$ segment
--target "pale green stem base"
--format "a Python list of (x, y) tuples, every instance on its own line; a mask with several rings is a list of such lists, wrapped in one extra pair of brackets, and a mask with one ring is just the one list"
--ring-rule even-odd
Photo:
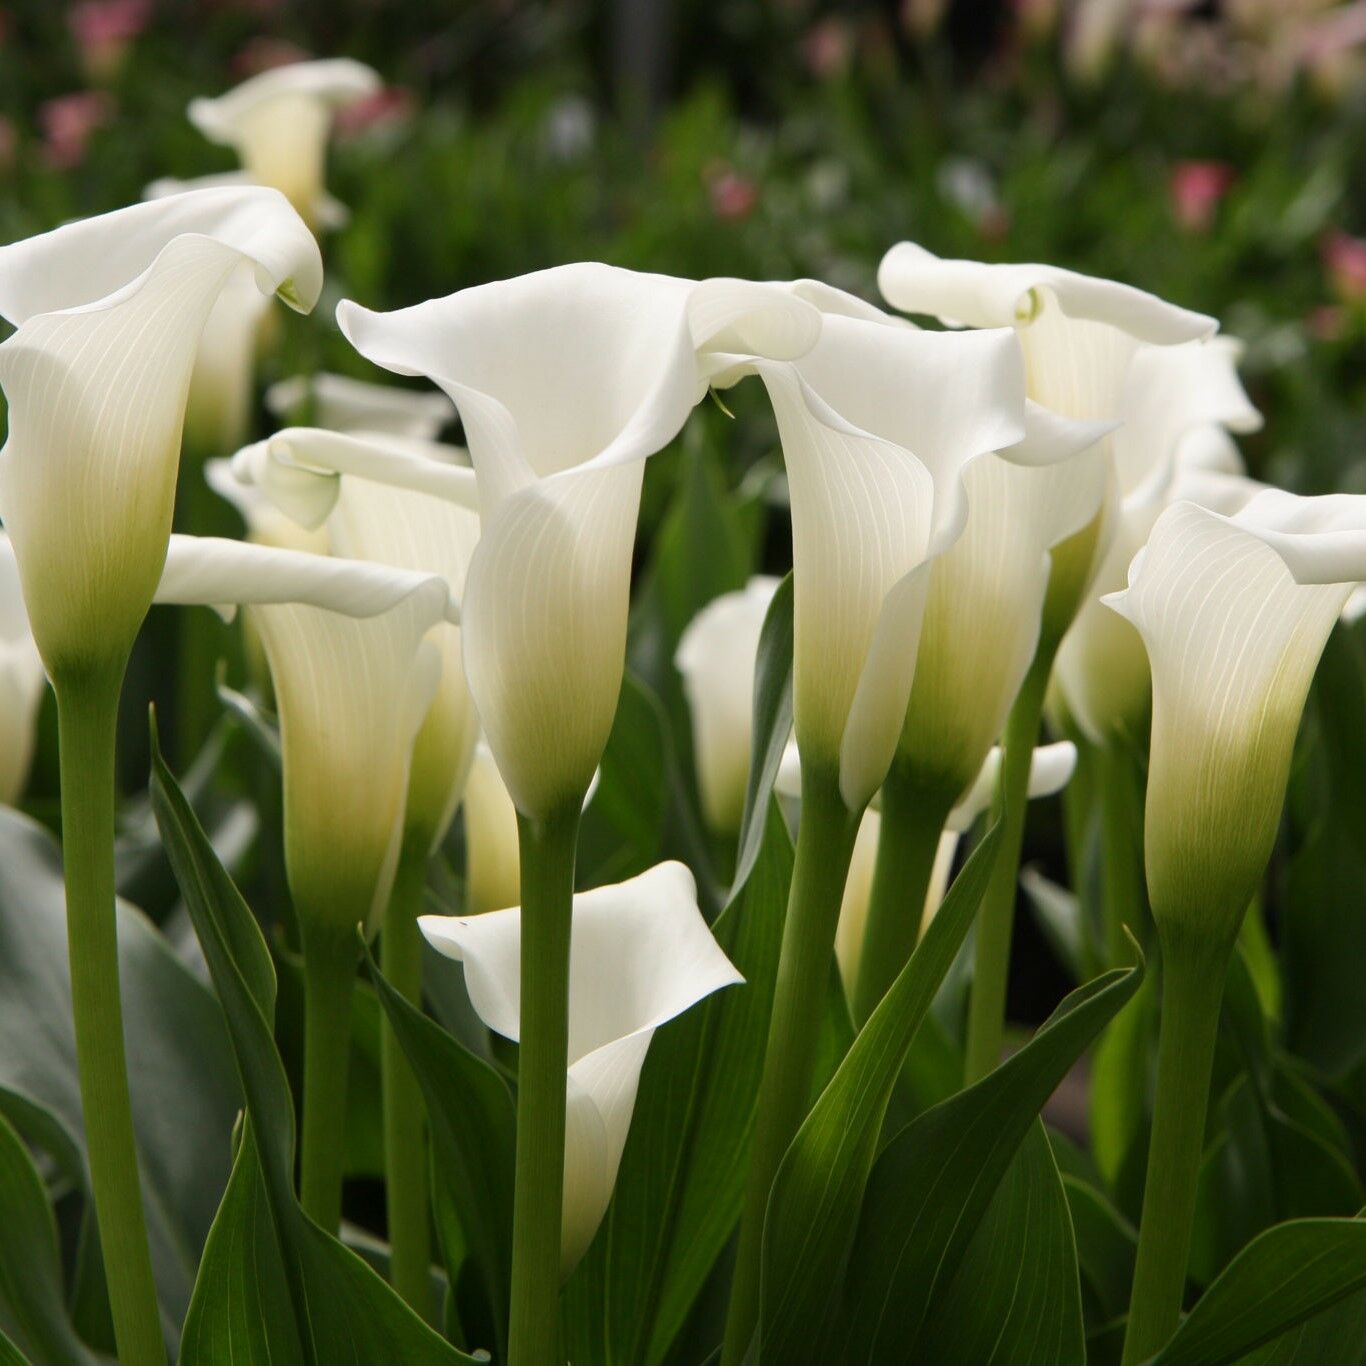
[(977, 921), (973, 980), (970, 998), (965, 1057), (965, 1083), (971, 1085), (991, 1072), (999, 1063), (1003, 1045), (1007, 979), (1011, 948), (1016, 890), (1028, 799), (1028, 782), (1033, 753), (1039, 734), (1043, 703), (1058, 641), (1046, 635), (1041, 641), (1009, 716), (1003, 738), (1004, 750), (1001, 779), (995, 810), (1002, 823), (1001, 843)]
[(575, 859), (581, 804), (577, 798), (560, 812), (541, 821), (518, 816), (522, 903), (521, 998), (509, 1355), (510, 1366), (554, 1366), (558, 1361), (560, 1254), (568, 1049), (569, 963)]
[[(430, 1231), (427, 1182), (427, 1146), (425, 1114), (421, 1092), (388, 1017), (382, 1019), (381, 1075), (385, 1147), (386, 1210), (390, 1250), (390, 1280), (395, 1290), (423, 1319), (432, 1319), (433, 1307), (430, 1272)], [(422, 938), (416, 920), (422, 909), (430, 842), (426, 831), (407, 831), (382, 929), (381, 949), (383, 973), (393, 988), (418, 1009), (421, 1004)]]
[(838, 916), (860, 816), (849, 811), (840, 795), (836, 774), (803, 763), (801, 816), (756, 1117), (722, 1357), (723, 1366), (738, 1366), (745, 1356), (758, 1321), (763, 1229), (770, 1189), (781, 1161), (807, 1112)]
[(1114, 740), (1096, 752), (1099, 771), (1099, 793), (1102, 823), (1102, 892), (1107, 966), (1130, 964), (1135, 959), (1128, 935), (1143, 944), (1147, 918), (1145, 903), (1142, 840), (1143, 802), (1140, 786), (1142, 780), (1133, 754)]
[(166, 1358), (141, 1197), (138, 1162), (127, 1075), (116, 930), (114, 849), (116, 721), (123, 671), (121, 667), (77, 679), (68, 677), (55, 683), (59, 721), (62, 824), (72, 1002), (78, 1069), (92, 1190), (119, 1358), (127, 1366), (161, 1366)]
[(875, 868), (852, 1005), (855, 1022), (862, 1027), (911, 956), (920, 935), (927, 893), (943, 828), (953, 802), (953, 795), (922, 785), (904, 765), (895, 762), (882, 787), (880, 828)]
[(324, 1230), (336, 1236), (339, 1230), (346, 1151), (346, 1113), (351, 1041), (350, 1015), (359, 955), (359, 942), (355, 935), (316, 928), (316, 918), (301, 914), (305, 1001), (305, 1036), (300, 1197), (305, 1212)]
[(1164, 944), (1160, 1040), (1155, 1102), (1137, 1255), (1123, 1357), (1124, 1366), (1144, 1362), (1166, 1344), (1179, 1323), (1192, 1234), (1206, 1114), (1228, 950), (1170, 952)]

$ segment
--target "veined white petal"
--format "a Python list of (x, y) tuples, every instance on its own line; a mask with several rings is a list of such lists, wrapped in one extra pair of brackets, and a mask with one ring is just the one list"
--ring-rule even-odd
[(241, 483), (233, 472), (231, 459), (214, 459), (204, 462), (204, 478), (214, 492), (231, 504), (242, 518), (249, 540), (256, 544), (323, 555), (330, 554), (330, 541), (325, 528), (307, 529), (280, 510), (272, 500), (257, 486)]
[(30, 630), (22, 596), (17, 562), (7, 534), (0, 530), (0, 803), (13, 804), (21, 795), (28, 776), (34, 746), (37, 715), (47, 678)]
[[(664, 863), (627, 882), (575, 895), (570, 954), (568, 1097), (575, 1116), (567, 1132), (564, 1246), (566, 1273), (587, 1246), (604, 1213), (627, 1134), (640, 1071), (652, 1031), (714, 991), (743, 980), (712, 937), (696, 905), (696, 888), (691, 873), (680, 863)], [(441, 952), (464, 963), (466, 985), (476, 1011), (488, 1027), (510, 1039), (519, 1038), (521, 914), (516, 907), (471, 917), (422, 917), (419, 923), (429, 942)]]
[(348, 58), (295, 63), (263, 72), (215, 99), (193, 99), (188, 108), (189, 119), (209, 140), (234, 147), (253, 180), (280, 189), (310, 222), (319, 222), (323, 198), (323, 163), (334, 112), (379, 90), (380, 80), (374, 70)]
[(1366, 615), (1366, 585), (1360, 585), (1352, 590), (1341, 612), (1341, 620), (1348, 625), (1353, 625)]
[(316, 244), (284, 200), (272, 191), (249, 188), (198, 191), (143, 204), (0, 249), (0, 306), (20, 327), (0, 348), (0, 378), (9, 400), (9, 437), (0, 459), (0, 508), (14, 541), (35, 635), (50, 669), (126, 650), (152, 599), (169, 535), (185, 401), (198, 338), (219, 292), (240, 263), (247, 260), (270, 287), (295, 287), (310, 304), (322, 279)]
[(713, 830), (733, 833), (739, 830), (748, 778), (752, 736), (753, 694), (757, 650), (764, 619), (780, 580), (756, 575), (744, 589), (715, 597), (693, 618), (680, 639), (674, 662), (682, 678), (692, 721), (694, 755), (704, 817)]
[[(1069, 782), (1075, 770), (1077, 759), (1077, 748), (1072, 742), (1062, 741), (1037, 746), (1032, 753), (1026, 794), (1030, 800), (1057, 794)], [(1003, 752), (997, 745), (990, 752), (971, 788), (950, 813), (946, 827), (956, 833), (966, 833), (991, 805), (999, 779)]]
[(1210, 336), (1218, 326), (1213, 319), (1178, 307), (1131, 286), (1043, 264), (995, 264), (940, 258), (914, 243), (902, 242), (889, 249), (877, 272), (880, 291), (893, 306), (908, 312), (932, 315), (949, 324), (976, 327), (1004, 327), (1029, 318), (1036, 311), (1038, 292), (1047, 291), (1068, 318), (1089, 320), (1119, 329), (1142, 341), (1165, 345)]
[(1355, 582), (1366, 577), (1366, 498), (1301, 499), (1269, 490), (1231, 518), (1185, 503), (1176, 503), (1160, 515), (1146, 546), (1130, 567), (1128, 588), (1103, 599), (1132, 622), (1145, 642), (1152, 670), (1153, 709), (1145, 840), (1150, 897), (1160, 926), (1230, 941), (1270, 853), (1282, 804), (1293, 742), (1312, 675), (1329, 633)]
[(311, 404), (311, 419), (315, 426), (341, 432), (365, 431), (432, 439), (456, 414), (449, 396), (433, 390), (422, 391), (359, 380), (345, 376), (322, 372), (307, 376), (300, 375), (276, 382), (266, 392), (266, 407), (281, 421), (288, 421)]
[(754, 355), (776, 360), (794, 360), (806, 354), (816, 344), (822, 329), (821, 311), (797, 292), (781, 285), (720, 277), (699, 281), (688, 298), (687, 315), (695, 346), (701, 353)]
[(1207, 470), (1213, 472), (1236, 475), (1245, 473), (1246, 467), (1237, 444), (1227, 430), (1216, 423), (1196, 425), (1184, 433), (1178, 441), (1176, 457), (1178, 468), (1190, 470)]

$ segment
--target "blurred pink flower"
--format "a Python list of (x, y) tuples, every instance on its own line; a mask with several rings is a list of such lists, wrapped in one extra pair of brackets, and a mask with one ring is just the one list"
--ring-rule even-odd
[(846, 74), (850, 66), (853, 42), (851, 30), (847, 22), (836, 16), (830, 16), (819, 21), (807, 32), (802, 42), (803, 57), (810, 73), (819, 80), (831, 80)]
[(1339, 230), (1326, 235), (1320, 244), (1321, 258), (1335, 291), (1344, 301), (1354, 304), (1366, 303), (1366, 238), (1355, 237)]
[(18, 147), (18, 134), (14, 124), (8, 117), (0, 114), (0, 172), (8, 172), (14, 166)]
[(48, 166), (58, 170), (69, 170), (79, 165), (84, 158), (90, 137), (95, 131), (111, 122), (116, 108), (112, 97), (103, 91), (83, 91), (48, 100), (39, 107), (37, 118), (43, 136), (42, 155)]
[(1181, 161), (1173, 167), (1169, 181), (1169, 192), (1173, 214), (1179, 224), (1190, 231), (1205, 232), (1212, 226), (1217, 208), (1238, 176), (1235, 168), (1224, 162), (1208, 160)]
[(1339, 305), (1321, 305), (1312, 309), (1305, 317), (1305, 326), (1310, 336), (1319, 341), (1330, 342), (1341, 340), (1346, 334), (1347, 328), (1346, 311)]
[(312, 54), (305, 49), (287, 40), (264, 37), (259, 37), (251, 40), (232, 57), (231, 65), (234, 75), (242, 79), (276, 67), (286, 66), (311, 59)]
[(391, 127), (411, 117), (415, 102), (412, 92), (400, 87), (386, 87), (336, 112), (334, 126), (338, 136), (349, 137), (372, 130)]
[(712, 212), (718, 220), (734, 222), (742, 221), (750, 216), (758, 204), (759, 192), (754, 182), (723, 163), (710, 166), (704, 174)]
[(83, 0), (70, 9), (67, 16), (68, 25), (79, 51), (81, 63), (88, 78), (94, 81), (108, 80), (117, 74), (132, 42), (147, 26), (152, 16), (152, 0)]

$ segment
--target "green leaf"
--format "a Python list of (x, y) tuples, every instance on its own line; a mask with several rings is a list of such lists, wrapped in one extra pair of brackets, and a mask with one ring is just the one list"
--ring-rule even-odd
[[(276, 983), (269, 953), (252, 914), (218, 860), (162, 757), (154, 734), (151, 790), (158, 823), (220, 1000), (244, 1090), (250, 1124), (246, 1138), (259, 1160), (262, 1184), (306, 1361), (319, 1366), (398, 1360), (418, 1366), (441, 1366), (473, 1360), (441, 1340), (360, 1258), (307, 1218), (296, 1200), (292, 1186), (295, 1145), (293, 1099), (271, 1031)], [(216, 1293), (206, 1280), (203, 1295)]]
[(917, 1030), (965, 936), (985, 890), (1001, 836), (995, 826), (976, 847), (910, 959), (864, 1027), (794, 1139), (779, 1168), (770, 1195), (764, 1230), (760, 1328), (763, 1358), (777, 1362), (803, 1359), (824, 1329), (829, 1312), (837, 1303), (845, 1260), (854, 1237), (863, 1196), (892, 1092)]
[(1043, 1125), (1035, 1120), (986, 1211), (952, 1281), (932, 1305), (918, 1348), (922, 1360), (992, 1366), (1078, 1366), (1086, 1360), (1077, 1254), (1067, 1200)]
[(743, 1199), (746, 1162), (762, 1068), (793, 858), (791, 843), (776, 807), (771, 806), (761, 854), (743, 888), (712, 926), (715, 937), (747, 980), (741, 989), (718, 993), (658, 1031), (648, 1053), (611, 1206), (594, 1244), (564, 1291), (564, 1320), (572, 1360), (652, 1366), (664, 1360), (738, 1220)]
[(1321, 1366), (1328, 1361), (1337, 1366), (1366, 1366), (1366, 1291), (1358, 1291), (1286, 1332), (1264, 1346), (1240, 1358), (1240, 1366)]
[(777, 590), (767, 612), (761, 633), (756, 659), (751, 761), (737, 850), (736, 870), (731, 894), (743, 887), (758, 857), (764, 838), (769, 802), (783, 752), (792, 729), (793, 683), (793, 579), (790, 572)]
[(1089, 1182), (1075, 1175), (1064, 1173), (1062, 1179), (1070, 1210), (1084, 1290), (1095, 1321), (1091, 1326), (1093, 1331), (1108, 1321), (1124, 1314), (1127, 1310), (1137, 1246), (1137, 1232), (1102, 1192)]
[[(130, 1085), (150, 1245), (159, 1298), (168, 1321), (179, 1325), (189, 1304), (201, 1251), (230, 1171), (229, 1135), (242, 1098), (217, 1002), (138, 909), (121, 901), (117, 908), (120, 972)], [(14, 810), (0, 808), (0, 1109), (27, 1140), (49, 1152), (75, 1187), (88, 1192), (88, 1172), (72, 1024), (63, 881), (59, 850), (47, 830)]]
[(1110, 971), (1070, 994), (1024, 1047), (979, 1083), (922, 1115), (886, 1146), (871, 1175), (849, 1271), (846, 1323), (850, 1361), (885, 1360), (889, 1351), (913, 1352), (930, 1309), (956, 1270), (998, 1184), (1039, 1111), (1080, 1054), (1136, 990), (1144, 974), (1141, 966)]
[(1242, 1250), (1204, 1294), (1165, 1348), (1153, 1359), (1152, 1366), (1214, 1366), (1235, 1360), (1366, 1286), (1366, 1219), (1308, 1219), (1287, 1222), (1268, 1229)]
[[(501, 1334), (508, 1317), (516, 1121), (511, 1092), (499, 1073), (392, 989), (367, 951), (365, 962), (383, 1008), (422, 1090), (428, 1115), (434, 1161), (443, 1172), (443, 1187), (453, 1202), (463, 1240), (462, 1253), (468, 1253), (482, 1282), (489, 1319)], [(446, 1264), (452, 1285), (459, 1277), (460, 1267)], [(500, 1339), (496, 1345), (501, 1356), (504, 1345)]]
[(75, 1331), (68, 1312), (55, 1223), (45, 1187), (20, 1136), (0, 1114), (0, 1326), (24, 1347), (35, 1366), (88, 1366), (97, 1359)]

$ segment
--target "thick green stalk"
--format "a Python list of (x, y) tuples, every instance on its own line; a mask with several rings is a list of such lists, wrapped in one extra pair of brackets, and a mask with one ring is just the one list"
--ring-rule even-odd
[[(386, 1211), (390, 1248), (390, 1279), (394, 1288), (423, 1319), (430, 1319), (433, 1311), (430, 1272), (430, 1227), (428, 1207), (426, 1125), (422, 1094), (387, 1015), (382, 1021), (381, 1079), (385, 1144)], [(421, 911), (431, 839), (426, 830), (408, 830), (405, 836), (383, 925), (381, 941), (382, 969), (390, 985), (416, 1007), (421, 1006), (422, 940), (416, 921)]]
[(771, 1185), (786, 1150), (805, 1117), (811, 1097), (813, 1073), (839, 910), (860, 818), (843, 804), (836, 774), (804, 762), (800, 822), (759, 1095), (722, 1358), (723, 1366), (736, 1366), (744, 1359), (758, 1320), (763, 1228)]
[(305, 1005), (304, 1069), (300, 1193), (303, 1209), (321, 1228), (335, 1235), (339, 1231), (346, 1150), (346, 1113), (351, 1037), (350, 1016), (360, 947), (355, 935), (319, 927), (318, 917), (301, 914)]
[(895, 762), (882, 787), (880, 828), (875, 868), (852, 1005), (855, 1021), (861, 1028), (915, 950), (922, 924), (926, 897), (943, 828), (953, 802), (953, 795), (922, 784), (911, 770)]
[(555, 1366), (558, 1356), (560, 1258), (568, 1046), (569, 964), (575, 858), (581, 804), (577, 799), (555, 814), (540, 821), (518, 816), (522, 903), (521, 998), (509, 1355), (510, 1366)]
[(127, 1366), (161, 1366), (166, 1358), (141, 1197), (137, 1153), (128, 1083), (120, 993), (115, 906), (114, 842), (116, 722), (123, 672), (122, 667), (55, 681), (59, 722), (62, 825), (73, 1019), (90, 1176), (119, 1358)]
[(965, 1083), (970, 1085), (993, 1071), (1000, 1059), (1004, 1035), (1006, 989), (1012, 937), (1016, 888), (1028, 800), (1028, 782), (1033, 753), (1039, 734), (1043, 703), (1058, 641), (1049, 634), (1041, 639), (1032, 662), (1006, 723), (1001, 780), (995, 808), (1002, 825), (1002, 840), (976, 926), (974, 971), (969, 1008), (965, 1063)]
[(1142, 841), (1142, 800), (1140, 776), (1133, 756), (1124, 746), (1113, 740), (1096, 751), (1099, 770), (1102, 848), (1102, 890), (1107, 966), (1121, 966), (1134, 958), (1125, 931), (1142, 944), (1146, 918)]
[(1123, 1357), (1124, 1366), (1145, 1361), (1164, 1345), (1178, 1326), (1190, 1249), (1210, 1083), (1228, 951), (1163, 944), (1162, 1010), (1156, 1094), (1137, 1255)]

